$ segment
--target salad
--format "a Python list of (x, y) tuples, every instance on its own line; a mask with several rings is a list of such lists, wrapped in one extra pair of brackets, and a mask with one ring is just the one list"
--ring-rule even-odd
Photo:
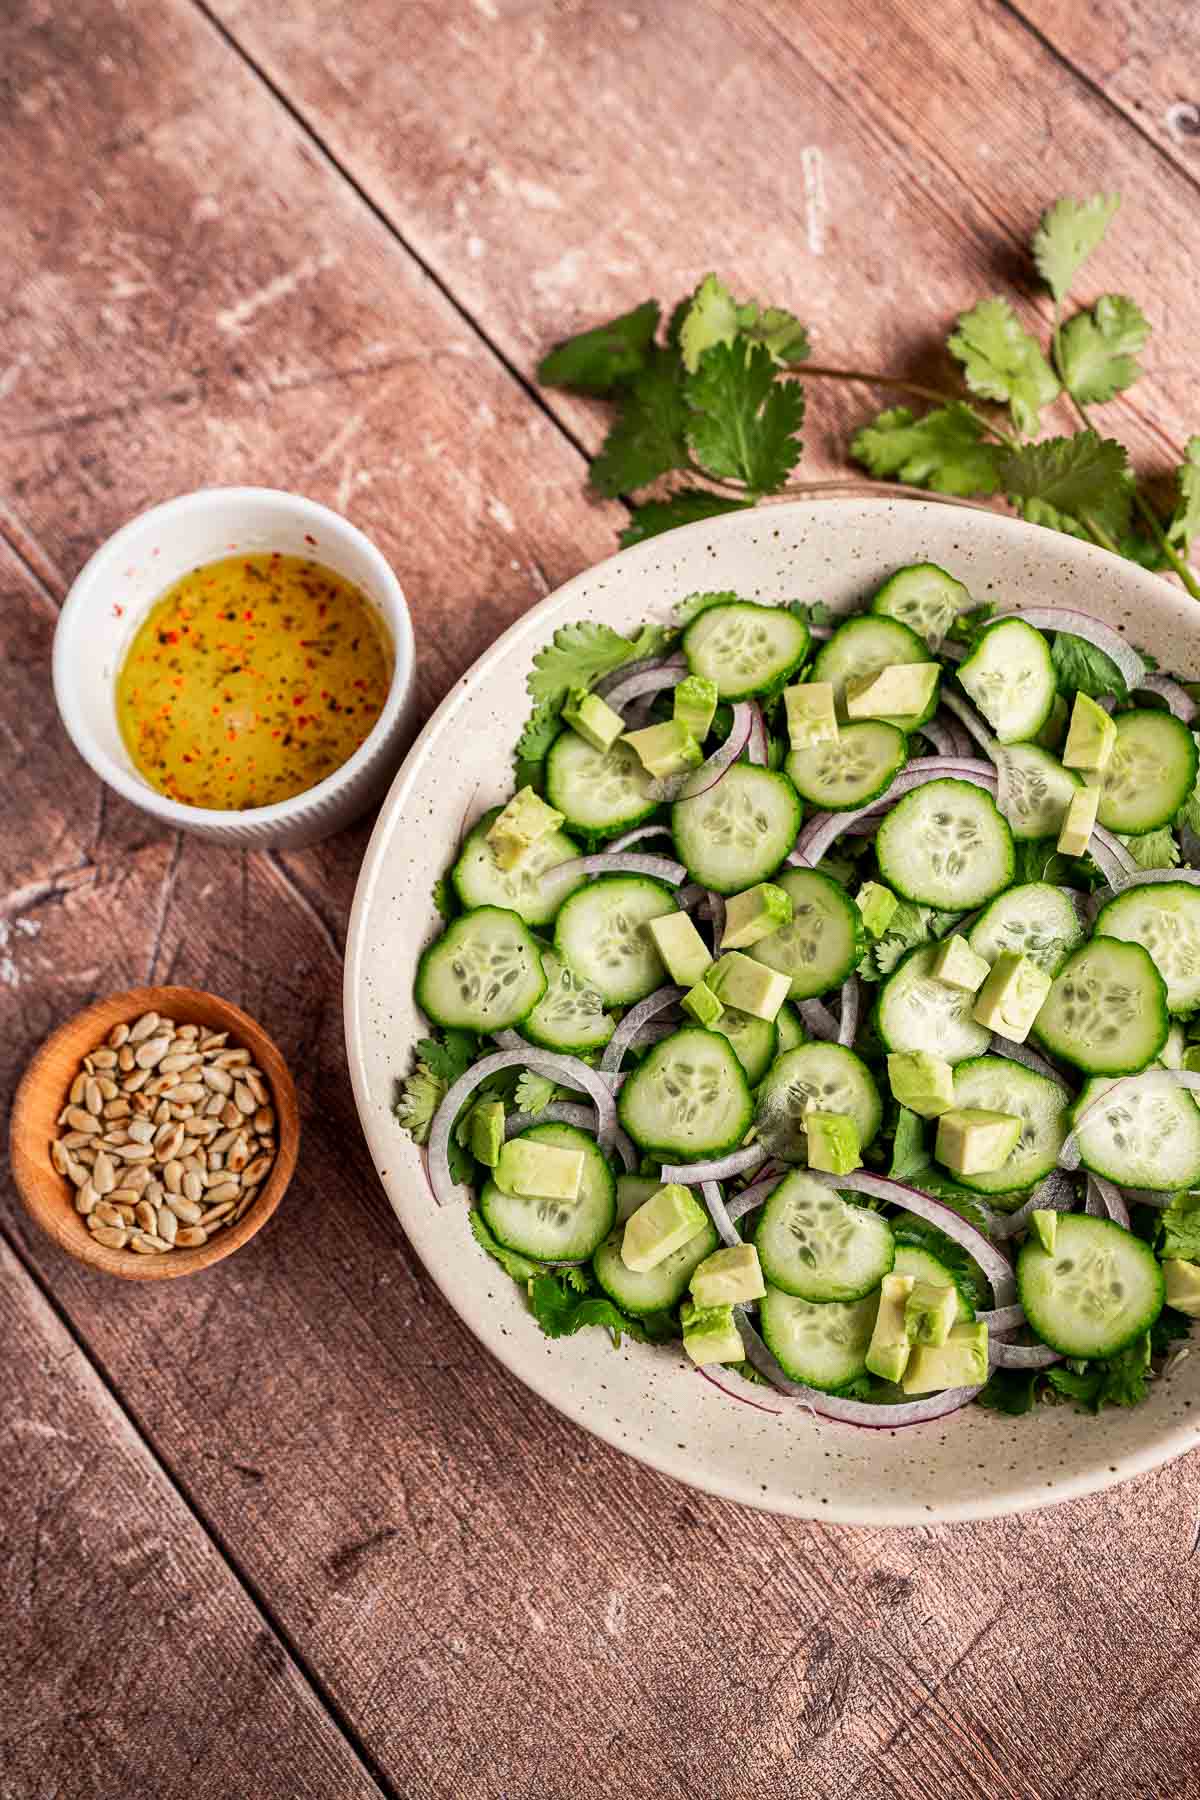
[(425, 1149), (437, 1202), (471, 1201), (474, 1239), (519, 1284), (548, 1336), (596, 1326), (801, 1398), (822, 1417), (889, 1429), (942, 1417), (973, 1401), (1015, 1414), (1067, 1398), (1088, 1409), (1137, 1403), (1180, 1356), (1200, 1303), (1200, 815), (1195, 695), (1095, 618), (1063, 608), (983, 606), (946, 570), (926, 563), (897, 570), (855, 616), (837, 618), (820, 604), (763, 604), (726, 592), (690, 595), (673, 625), (627, 637), (591, 620), (558, 629), (528, 677), (535, 710), (517, 746), (513, 797), (475, 822), (434, 896), (445, 927), (420, 957), (414, 995), (431, 1026), (396, 1100), (397, 1119)]

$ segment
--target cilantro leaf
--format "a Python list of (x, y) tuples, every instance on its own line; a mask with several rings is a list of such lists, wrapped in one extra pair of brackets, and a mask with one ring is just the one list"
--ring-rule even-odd
[(956, 401), (916, 419), (910, 408), (900, 406), (881, 412), (872, 424), (859, 428), (851, 441), (850, 454), (877, 477), (896, 477), (910, 484), (958, 496), (994, 494), (999, 488), (1000, 449), (986, 440), (983, 423), (962, 403)]
[(1032, 883), (1064, 884), (1068, 869), (1068, 860), (1057, 851), (1056, 839), (1040, 839), (1016, 840), (1014, 844), (1015, 859), (1013, 885)]
[(701, 613), (714, 606), (736, 603), (740, 597), (732, 590), (723, 591), (697, 592), (689, 595), (675, 605), (674, 614), (677, 624), (682, 627), (688, 625)]
[(647, 486), (669, 471), (685, 466), (688, 459), (685, 431), (687, 416), (682, 383), (682, 366), (676, 351), (655, 347), (645, 367), (617, 395), (618, 414), (590, 468), (589, 479), (595, 491), (610, 498)]
[(702, 353), (697, 371), (686, 379), (685, 390), (688, 403), (695, 410), (687, 426), (687, 439), (693, 454), (711, 475), (742, 480), (754, 494), (772, 493), (783, 487), (802, 450), (798, 433), (804, 414), (804, 390), (794, 381), (776, 381), (774, 361), (764, 345), (749, 345), (740, 337), (729, 344), (716, 343)]
[(1021, 1416), (1031, 1412), (1038, 1401), (1039, 1371), (996, 1368), (981, 1391), (976, 1397), (976, 1404), (1009, 1416)]
[(810, 627), (823, 627), (835, 625), (838, 617), (825, 602), (809, 602), (793, 601), (788, 604), (788, 611)]
[(1160, 1221), (1161, 1235), (1159, 1254), (1164, 1260), (1175, 1259), (1190, 1261), (1200, 1261), (1200, 1194), (1182, 1192), (1176, 1196), (1171, 1205), (1162, 1212)]
[(754, 502), (720, 495), (698, 488), (682, 488), (665, 500), (654, 500), (632, 507), (630, 523), (620, 532), (619, 541), (623, 549), (678, 527), (747, 508)]
[(1090, 518), (1110, 535), (1118, 538), (1128, 525), (1132, 495), (1127, 456), (1124, 446), (1113, 439), (1101, 439), (1090, 427), (1070, 437), (1057, 437), (1017, 447), (1004, 456), (1001, 483), (1015, 505), (1028, 517), (1027, 503), (1035, 500), (1085, 525)]
[(1147, 833), (1138, 835), (1116, 834), (1140, 868), (1148, 870), (1165, 870), (1178, 866), (1181, 859), (1180, 847), (1170, 827), (1163, 827)]
[(542, 384), (568, 387), (588, 393), (603, 394), (633, 377), (645, 366), (659, 321), (660, 311), (657, 301), (650, 300), (620, 316), (562, 342), (550, 351), (538, 365), (537, 378)]
[(1149, 337), (1150, 325), (1135, 303), (1121, 295), (1102, 295), (1090, 311), (1081, 311), (1066, 324), (1061, 333), (1061, 360), (1063, 379), (1068, 391), (1082, 404), (1107, 402), (1132, 385), (1142, 373), (1135, 357)]
[(501, 1245), (493, 1236), (477, 1208), (472, 1208), (468, 1216), (470, 1230), (481, 1247), (503, 1267), (513, 1280), (523, 1285), (544, 1272), (541, 1265)]
[(447, 922), (456, 916), (455, 898), (448, 879), (443, 876), (434, 881), (431, 897), (433, 904), (440, 917)]
[(542, 792), (544, 759), (561, 728), (561, 712), (563, 696), (555, 701), (540, 702), (535, 706), (518, 739), (514, 754), (514, 780), (517, 791), (530, 784), (538, 792)]
[(614, 1347), (619, 1347), (623, 1334), (653, 1342), (660, 1342), (678, 1334), (669, 1314), (655, 1314), (636, 1320), (624, 1314), (607, 1296), (599, 1294), (579, 1295), (572, 1286), (549, 1274), (534, 1275), (530, 1285), (530, 1306), (538, 1323), (547, 1337), (558, 1338), (592, 1325), (599, 1325), (609, 1331)]
[(752, 319), (746, 317), (748, 307), (741, 308), (743, 333), (753, 341), (763, 344), (776, 362), (793, 365), (807, 359), (810, 353), (810, 342), (807, 330), (803, 323), (787, 310), (776, 307), (754, 308), (755, 315)]
[(1072, 700), (1076, 692), (1081, 692), (1097, 701), (1109, 695), (1122, 704), (1128, 700), (1128, 690), (1119, 669), (1105, 653), (1079, 637), (1060, 631), (1055, 634), (1051, 652), (1051, 658), (1059, 691)]
[(901, 900), (885, 932), (870, 949), (871, 961), (860, 966), (859, 975), (869, 981), (891, 973), (906, 953), (941, 936), (961, 914), (939, 912), (932, 908)]
[(902, 1106), (899, 1110), (894, 1136), (890, 1166), (888, 1172), (891, 1178), (902, 1181), (908, 1180), (928, 1166), (929, 1156), (926, 1144), (924, 1123), (918, 1115)]
[(1120, 195), (1098, 194), (1080, 202), (1067, 196), (1057, 199), (1044, 214), (1033, 239), (1033, 256), (1038, 271), (1059, 303), (1065, 300), (1076, 276), (1084, 263), (1101, 242), (1120, 204)]
[(602, 623), (585, 620), (561, 626), (555, 632), (552, 641), (536, 653), (526, 687), (536, 702), (553, 704), (559, 710), (572, 687), (589, 687), (630, 660), (656, 654), (663, 648), (669, 635), (664, 628), (650, 625), (643, 627), (636, 639), (628, 639)]
[(678, 343), (684, 366), (690, 374), (698, 369), (703, 353), (714, 345), (731, 343), (739, 330), (739, 307), (733, 295), (714, 273), (710, 273), (699, 284), (692, 297), (679, 328)]
[(958, 318), (956, 330), (947, 341), (950, 351), (963, 365), (968, 386), (975, 393), (990, 400), (1008, 403), (1019, 432), (1032, 433), (1038, 429), (1040, 409), (1055, 399), (1060, 390), (1059, 382), (1036, 340), (1022, 327), (1010, 303), (999, 296), (982, 300)]
[(1185, 447), (1185, 460), (1176, 473), (1180, 497), (1166, 533), (1169, 543), (1181, 547), (1186, 554), (1194, 537), (1200, 534), (1200, 436), (1191, 436)]
[(438, 1038), (423, 1038), (415, 1045), (416, 1062), (412, 1072), (401, 1082), (393, 1107), (394, 1116), (418, 1145), (427, 1142), (433, 1118), (448, 1088), (465, 1072), (477, 1054), (478, 1041), (473, 1033), (453, 1028), (441, 1032)]
[(448, 1028), (440, 1032), (440, 1039), (428, 1038), (419, 1040), (416, 1046), (417, 1055), (437, 1078), (450, 1085), (466, 1072), (478, 1053), (478, 1039), (474, 1033), (460, 1028)]
[(1082, 1410), (1097, 1412), (1106, 1404), (1127, 1407), (1138, 1404), (1147, 1396), (1151, 1346), (1150, 1337), (1147, 1332), (1113, 1358), (1057, 1365), (1046, 1371), (1047, 1381), (1054, 1390), (1076, 1401)]
[(518, 1077), (515, 1092), (515, 1103), (518, 1110), (537, 1115), (553, 1101), (558, 1090), (556, 1084), (552, 1078), (524, 1069)]
[[(938, 1259), (948, 1270), (965, 1302), (975, 1310), (987, 1304), (982, 1277), (974, 1261), (963, 1247), (921, 1216), (906, 1212), (898, 1215), (892, 1222), (896, 1243), (906, 1243), (923, 1249)], [(915, 1184), (924, 1190), (926, 1183), (923, 1179)]]

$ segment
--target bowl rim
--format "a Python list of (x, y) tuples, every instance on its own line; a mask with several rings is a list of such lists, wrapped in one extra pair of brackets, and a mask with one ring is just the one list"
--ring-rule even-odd
[[(56, 624), (52, 652), (52, 683), (58, 714), (78, 753), (101, 780), (133, 804), (175, 829), (206, 830), (267, 828), (291, 823), (349, 784), (368, 767), (401, 721), (414, 683), (415, 643), (410, 611), (402, 585), (384, 555), (366, 534), (344, 515), (318, 501), (284, 490), (252, 485), (204, 487), (161, 501), (133, 516), (98, 546), (71, 583)], [(92, 588), (109, 577), (133, 538), (157, 526), (167, 527), (180, 514), (220, 511), (231, 504), (266, 501), (287, 503), (300, 517), (325, 530), (348, 534), (368, 561), (395, 614), (387, 619), (394, 646), (394, 661), (387, 699), (374, 726), (349, 759), (313, 786), (283, 800), (259, 807), (227, 810), (187, 805), (171, 799), (124, 769), (98, 745), (88, 729), (74, 700), (72, 659), (77, 656), (76, 634)]]

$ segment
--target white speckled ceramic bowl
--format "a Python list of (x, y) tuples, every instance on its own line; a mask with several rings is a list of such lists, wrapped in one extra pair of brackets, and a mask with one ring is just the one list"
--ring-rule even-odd
[(1092, 1418), (1060, 1406), (1015, 1421), (975, 1407), (937, 1423), (895, 1432), (863, 1430), (818, 1420), (768, 1389), (743, 1389), (752, 1405), (729, 1398), (672, 1350), (627, 1343), (614, 1352), (600, 1331), (552, 1342), (540, 1334), (516, 1287), (470, 1239), (465, 1211), (436, 1208), (415, 1148), (390, 1116), (395, 1077), (409, 1067), (412, 1042), (424, 1029), (411, 995), (417, 953), (439, 929), (429, 890), (452, 860), (465, 823), (506, 795), (511, 747), (528, 712), (524, 681), (534, 652), (563, 622), (592, 617), (624, 630), (645, 619), (668, 621), (672, 604), (694, 590), (731, 589), (753, 598), (824, 600), (840, 612), (854, 608), (896, 567), (928, 558), (963, 578), (976, 598), (1071, 605), (1091, 611), (1152, 652), (1165, 669), (1200, 675), (1200, 610), (1168, 582), (1071, 538), (1002, 517), (929, 503), (865, 499), (785, 504), (696, 524), (631, 549), (570, 581), (514, 625), (457, 685), (415, 744), (386, 802), (363, 864), (350, 930), (345, 991), (348, 1049), (357, 1102), (377, 1168), (399, 1220), (447, 1298), (484, 1345), (548, 1402), (607, 1441), (673, 1476), (732, 1499), (802, 1517), (879, 1525), (961, 1520), (1022, 1510), (1095, 1491), (1200, 1444), (1200, 1356), (1191, 1357), (1138, 1408)]
[[(53, 659), (54, 690), (60, 715), (79, 753), (108, 785), (163, 824), (219, 842), (247, 848), (295, 847), (316, 841), (346, 826), (379, 799), (396, 768), (411, 725), (415, 699), (412, 625), (401, 585), (381, 553), (351, 522), (322, 504), (283, 491), (240, 487), (204, 489), (161, 503), (128, 522), (96, 551), (72, 584), (56, 629)], [(152, 604), (189, 570), (238, 552), (273, 551), (315, 559), (356, 584), (382, 620), (394, 652), (392, 682), (383, 712), (357, 752), (316, 786), (272, 805), (235, 812), (181, 805), (151, 787), (135, 767), (120, 736), (115, 707), (115, 682), (125, 651)]]

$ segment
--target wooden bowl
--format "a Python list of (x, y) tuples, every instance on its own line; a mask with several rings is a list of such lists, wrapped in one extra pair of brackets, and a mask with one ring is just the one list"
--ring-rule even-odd
[[(298, 1101), (292, 1077), (275, 1043), (249, 1015), (228, 1001), (191, 987), (149, 986), (116, 994), (79, 1012), (50, 1035), (27, 1068), (15, 1097), (10, 1132), (11, 1163), (19, 1195), (31, 1217), (67, 1252), (88, 1265), (132, 1281), (162, 1280), (197, 1273), (224, 1259), (253, 1237), (278, 1207), (294, 1170), (300, 1138)], [(268, 1179), (243, 1217), (233, 1226), (216, 1232), (204, 1245), (147, 1256), (98, 1244), (74, 1206), (74, 1187), (53, 1168), (48, 1148), (58, 1129), (57, 1120), (84, 1055), (102, 1044), (117, 1023), (132, 1023), (150, 1009), (176, 1021), (229, 1032), (232, 1043), (248, 1049), (269, 1086), (276, 1119), (278, 1150)]]

